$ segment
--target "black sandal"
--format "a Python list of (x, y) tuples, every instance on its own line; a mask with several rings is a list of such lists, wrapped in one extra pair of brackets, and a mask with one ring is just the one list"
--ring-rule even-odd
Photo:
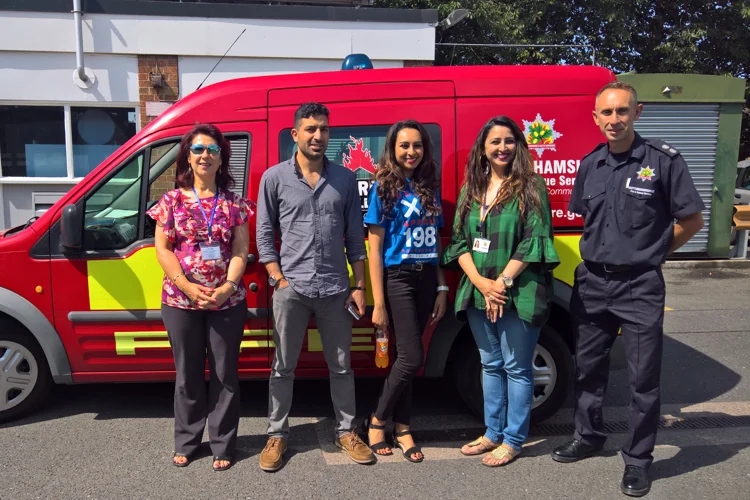
[[(401, 450), (405, 459), (412, 463), (421, 463), (424, 459), (424, 454), (419, 446), (414, 446), (410, 448), (405, 450), (405, 446), (399, 442), (398, 437), (409, 435), (411, 435), (411, 431), (409, 430), (402, 431), (397, 433), (394, 427), (393, 434), (393, 441), (396, 446)], [(415, 459), (410, 456), (417, 453), (421, 453), (422, 457)]]
[[(191, 457), (188, 455), (183, 453), (179, 453), (175, 452), (173, 455), (172, 460), (172, 464), (177, 467), (187, 467), (191, 462)], [(183, 457), (187, 459), (184, 463), (179, 463), (174, 460), (177, 457)]]
[[(378, 456), (390, 456), (394, 454), (391, 450), (387, 453), (378, 453), (379, 451), (392, 447), (388, 445), (386, 438), (384, 440), (380, 442), (373, 445), (369, 445), (370, 449)], [(365, 417), (363, 421), (363, 428), (366, 429), (385, 430), (386, 426), (385, 425), (373, 424), (370, 417)], [(369, 444), (369, 435), (366, 440)]]
[[(222, 456), (214, 456), (213, 459), (212, 465), (212, 470), (216, 472), (223, 471), (227, 470), (232, 467), (233, 463), (233, 461), (232, 457)], [(229, 462), (228, 465), (221, 467), (214, 467), (213, 465), (218, 461), (225, 461)]]

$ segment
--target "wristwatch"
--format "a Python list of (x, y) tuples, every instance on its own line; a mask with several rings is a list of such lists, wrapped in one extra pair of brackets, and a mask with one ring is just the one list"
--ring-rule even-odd
[(268, 281), (270, 286), (274, 288), (278, 285), (280, 281), (286, 279), (282, 274), (277, 280), (277, 278), (273, 276), (269, 276)]
[(506, 289), (512, 288), (514, 282), (513, 278), (507, 276), (503, 274), (502, 273), (501, 278), (502, 280)]

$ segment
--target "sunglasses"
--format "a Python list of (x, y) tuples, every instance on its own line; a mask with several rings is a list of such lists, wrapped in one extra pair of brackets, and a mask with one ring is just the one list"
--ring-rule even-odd
[(199, 156), (203, 154), (207, 150), (210, 155), (214, 156), (220, 153), (220, 147), (216, 144), (210, 144), (206, 146), (202, 144), (192, 144), (189, 149), (195, 155)]

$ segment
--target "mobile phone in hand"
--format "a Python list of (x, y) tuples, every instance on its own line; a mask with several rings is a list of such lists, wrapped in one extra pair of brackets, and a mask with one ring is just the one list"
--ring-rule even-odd
[(354, 301), (350, 301), (348, 306), (347, 308), (348, 312), (352, 315), (355, 320), (360, 320), (361, 316), (358, 312), (356, 305)]

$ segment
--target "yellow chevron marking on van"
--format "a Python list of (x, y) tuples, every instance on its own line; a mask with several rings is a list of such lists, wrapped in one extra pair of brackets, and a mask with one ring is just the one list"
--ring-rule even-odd
[(567, 284), (572, 287), (574, 282), (574, 277), (575, 269), (582, 260), (580, 256), (579, 243), (582, 235), (555, 235), (554, 240), (554, 245), (560, 259), (561, 263), (554, 269), (553, 274), (555, 278)]
[(128, 310), (160, 309), (162, 288), (161, 284), (163, 272), (156, 259), (155, 247), (144, 247), (125, 259), (113, 259), (87, 260), (88, 287), (90, 311), (109, 310), (113, 311)]
[[(374, 332), (373, 328), (353, 328), (352, 331), (353, 335), (352, 342), (354, 344), (360, 344), (365, 343), (371, 345), (351, 345), (351, 351), (374, 351), (375, 347), (372, 343), (373, 334)], [(319, 331), (314, 329), (308, 330), (307, 348), (308, 352), (322, 352), (323, 350), (322, 342)]]
[[(117, 355), (136, 355), (136, 349), (143, 349), (170, 348), (167, 333), (166, 331), (139, 331), (135, 332), (114, 332), (116, 348)], [(242, 340), (240, 347), (240, 353), (243, 349), (254, 348), (263, 348), (274, 347), (273, 341), (269, 340)], [(267, 330), (244, 330), (243, 335), (243, 339), (249, 337), (268, 337), (270, 332)], [(157, 340), (142, 340), (144, 339), (159, 339)]]
[[(136, 348), (142, 349), (171, 348), (167, 337), (167, 332), (148, 331), (144, 332), (114, 332), (117, 355), (136, 355)], [(163, 340), (140, 340), (136, 343), (136, 339), (165, 339)]]

